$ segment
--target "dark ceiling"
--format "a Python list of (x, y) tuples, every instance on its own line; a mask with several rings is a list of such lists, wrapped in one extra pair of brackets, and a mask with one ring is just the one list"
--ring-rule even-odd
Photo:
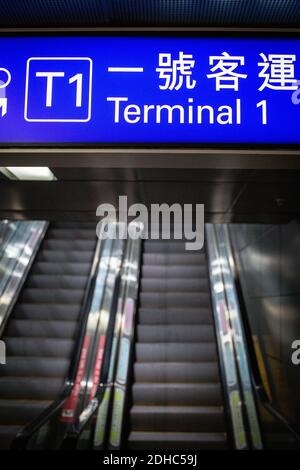
[(228, 27), (232, 26), (239, 27), (260, 27), (264, 26), (273, 27), (300, 27), (300, 0), (294, 0), (0, 0), (0, 27), (6, 28), (17, 27), (70, 27), (131, 26), (135, 27), (142, 26), (206, 26), (215, 27), (219, 26)]

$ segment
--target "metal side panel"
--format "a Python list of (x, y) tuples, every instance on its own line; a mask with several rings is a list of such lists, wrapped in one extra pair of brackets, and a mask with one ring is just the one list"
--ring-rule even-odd
[(215, 227), (211, 224), (206, 224), (206, 237), (208, 249), (209, 261), (209, 273), (210, 279), (214, 318), (216, 329), (220, 361), (223, 372), (223, 388), (225, 392), (227, 406), (230, 412), (231, 426), (233, 434), (234, 445), (236, 449), (242, 450), (248, 448), (247, 438), (242, 408), (242, 398), (238, 376), (233, 339), (233, 335), (230, 320), (230, 316), (226, 299), (226, 287), (223, 278), (223, 267), (224, 261), (219, 252), (215, 232)]
[[(125, 283), (124, 294), (122, 301), (122, 310), (121, 331), (119, 340), (117, 361), (116, 366), (116, 373), (111, 394), (113, 395), (111, 423), (109, 432), (108, 447), (112, 449), (118, 449), (121, 447), (124, 431), (124, 419), (126, 412), (126, 401), (128, 397), (128, 382), (133, 351), (135, 328), (135, 318), (137, 307), (137, 299), (139, 283), (141, 244), (141, 239), (133, 239), (129, 238), (128, 243), (127, 257), (124, 261), (124, 269), (122, 279)], [(101, 436), (96, 436), (95, 444), (97, 444), (97, 437)]]
[(230, 322), (231, 326), (235, 351), (236, 351), (237, 363), (245, 407), (250, 430), (252, 445), (254, 449), (262, 449), (262, 440), (257, 413), (254, 395), (253, 392), (249, 367), (249, 360), (246, 347), (246, 343), (243, 330), (240, 310), (234, 281), (234, 277), (232, 269), (233, 265), (233, 260), (227, 225), (223, 224), (216, 224), (216, 234), (220, 253), (222, 260), (223, 275), (226, 288), (226, 295)]
[(4, 242), (5, 245), (0, 262), (1, 266), (0, 281), (0, 338), (2, 334), (7, 321), (17, 299), (22, 286), (24, 282), (48, 227), (48, 223), (43, 221), (35, 221), (33, 222), (19, 222), (17, 225), (13, 223), (13, 227), (9, 232), (9, 236)]

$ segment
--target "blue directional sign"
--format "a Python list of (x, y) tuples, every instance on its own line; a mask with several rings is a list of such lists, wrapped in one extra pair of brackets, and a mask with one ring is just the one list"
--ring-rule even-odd
[(300, 40), (296, 37), (204, 37), (68, 36), (0, 37), (1, 50), (0, 61), (0, 145), (25, 144), (29, 145), (50, 144), (75, 145), (190, 144), (194, 145), (235, 144), (300, 144)]

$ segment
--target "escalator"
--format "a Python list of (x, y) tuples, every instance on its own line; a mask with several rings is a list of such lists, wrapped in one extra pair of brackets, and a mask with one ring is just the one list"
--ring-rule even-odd
[[(262, 395), (257, 392), (261, 387), (253, 388), (253, 355), (249, 355), (249, 335), (245, 335), (244, 326), (230, 263), (231, 253), (226, 226), (208, 224), (206, 228), (206, 249), (199, 252), (186, 252), (185, 241), (129, 240), (126, 244), (108, 239), (97, 243), (94, 224), (55, 223), (50, 225), (6, 325), (3, 336), (7, 349), (7, 364), (0, 368), (0, 448), (38, 448), (159, 450), (260, 449), (264, 447), (259, 418), (267, 411), (275, 423), (281, 422), (279, 439), (295, 440), (287, 426)], [(73, 403), (73, 397), (80, 392), (80, 400)], [(84, 346), (86, 336), (91, 347)], [(68, 412), (72, 401), (72, 417)]]
[(128, 420), (127, 445), (129, 449), (222, 449), (228, 447), (228, 433), (225, 418), (224, 403), (210, 295), (206, 251), (194, 253), (186, 251), (184, 241), (145, 241), (142, 257), (141, 275), (132, 378), (131, 401)]
[(96, 244), (95, 224), (90, 223), (52, 223), (47, 232), (19, 297), (10, 316), (3, 335), (7, 350), (7, 365), (0, 369), (0, 449), (9, 448), (18, 431), (40, 415), (61, 393), (68, 375), (78, 335), (84, 297), (92, 265)]

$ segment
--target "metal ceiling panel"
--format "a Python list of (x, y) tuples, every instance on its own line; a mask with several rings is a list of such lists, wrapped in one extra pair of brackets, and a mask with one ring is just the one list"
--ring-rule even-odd
[(262, 26), (273, 27), (300, 27), (300, 0), (294, 0), (0, 0), (0, 27), (4, 28), (11, 27), (81, 27), (124, 26), (132, 27), (145, 26), (174, 26), (241, 27), (245, 26), (258, 27)]

